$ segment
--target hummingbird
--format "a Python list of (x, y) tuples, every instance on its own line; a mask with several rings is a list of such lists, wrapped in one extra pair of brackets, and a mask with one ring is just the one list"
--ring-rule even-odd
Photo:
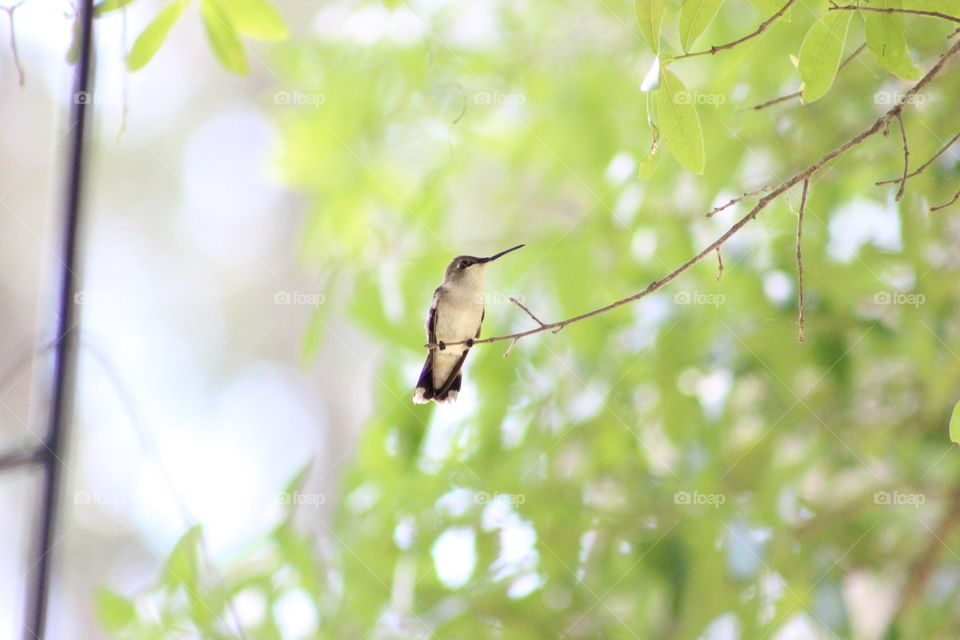
[[(525, 246), (521, 244), (489, 257), (457, 256), (447, 267), (443, 283), (435, 290), (426, 323), (428, 342), (439, 346), (429, 350), (416, 387), (412, 402), (423, 405), (431, 400), (438, 403), (451, 403), (455, 401), (461, 388), (463, 364), (474, 340), (479, 338), (484, 314), (484, 275), (490, 263), (508, 253)], [(446, 346), (449, 342), (465, 342), (466, 344)]]

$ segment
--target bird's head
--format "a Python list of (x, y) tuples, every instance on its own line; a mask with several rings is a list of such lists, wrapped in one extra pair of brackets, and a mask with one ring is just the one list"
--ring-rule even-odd
[(445, 278), (445, 283), (464, 284), (482, 284), (484, 274), (490, 263), (508, 253), (525, 246), (521, 244), (489, 257), (479, 257), (463, 255), (455, 258), (446, 269)]

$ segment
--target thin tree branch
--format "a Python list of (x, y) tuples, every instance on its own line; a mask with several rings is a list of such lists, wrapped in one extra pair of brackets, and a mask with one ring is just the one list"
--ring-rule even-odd
[(0, 472), (26, 466), (31, 466), (41, 463), (43, 459), (43, 445), (31, 448), (10, 452), (0, 455)]
[[(801, 97), (803, 91), (796, 91), (796, 92), (782, 96), (754, 106), (750, 109), (754, 110), (758, 110), (792, 99)], [(862, 44), (845, 59), (841, 63), (838, 67), (838, 73), (841, 70), (856, 58), (866, 47), (866, 43)]]
[(514, 297), (509, 297), (509, 300), (518, 306), (523, 310), (535, 321), (542, 327), (545, 324), (531, 312), (526, 306), (521, 303)]
[(796, 91), (796, 92), (778, 97), (760, 104), (755, 105), (750, 109), (755, 110), (759, 110), (793, 99), (801, 97), (803, 91)]
[(931, 212), (937, 211), (945, 208), (951, 205), (957, 201), (960, 197), (960, 189), (954, 195), (951, 200), (941, 205), (929, 208)]
[(907, 176), (909, 169), (909, 150), (902, 113), (898, 111), (896, 116), (899, 126), (903, 149), (904, 166), (899, 188), (895, 197), (895, 201), (900, 201), (904, 193)]
[[(960, 132), (959, 132), (942, 147), (930, 158), (918, 168), (906, 175), (907, 180), (921, 173), (960, 138)], [(880, 186), (886, 184), (899, 182), (903, 178), (894, 178), (876, 182), (875, 185)]]
[(882, 13), (898, 13), (919, 15), (939, 18), (958, 23), (960, 23), (960, 17), (953, 16), (939, 12), (931, 11), (896, 8), (884, 8), (870, 7), (859, 5), (839, 5), (833, 0), (831, 0), (828, 11), (840, 10), (863, 11), (868, 11)]
[(10, 45), (14, 62), (18, 75), (18, 82), (19, 86), (24, 87), (25, 79), (23, 68), (20, 59), (16, 39), (14, 21), (14, 11), (24, 4), (25, 0), (21, 0), (10, 6), (0, 7), (0, 10), (6, 12), (8, 16), (10, 40)]
[(730, 200), (725, 204), (716, 206), (706, 214), (706, 217), (711, 217), (716, 214), (745, 199), (759, 195), (771, 189), (773, 187), (769, 185), (750, 192), (746, 192), (741, 195)]
[(804, 329), (804, 276), (802, 256), (802, 233), (803, 219), (805, 211), (809, 187), (810, 179), (808, 178), (804, 180), (801, 202), (798, 214), (797, 230), (796, 235), (796, 256), (798, 268), (798, 341), (803, 343), (805, 338)]
[[(827, 164), (885, 128), (897, 115), (910, 98), (924, 89), (942, 70), (948, 61), (960, 51), (960, 39), (948, 49), (922, 78), (903, 95), (905, 99), (880, 116), (871, 126), (829, 152), (805, 169), (782, 182), (761, 198), (755, 206), (712, 243), (670, 273), (651, 283), (642, 291), (594, 310), (566, 319), (521, 332), (471, 341), (472, 345), (517, 339), (550, 330), (555, 333), (566, 326), (609, 311), (647, 296), (661, 288), (689, 269), (722, 245), (753, 219), (774, 200), (796, 184), (807, 180)], [(447, 342), (446, 346), (465, 344), (469, 341)], [(436, 350), (440, 345), (429, 343), (423, 347)]]
[(679, 55), (673, 58), (675, 60), (705, 55), (714, 55), (720, 51), (730, 49), (751, 39), (760, 35), (775, 21), (780, 18), (796, 0), (788, 0), (782, 8), (758, 26), (756, 30), (736, 40), (720, 45), (713, 46), (706, 50)]
[[(60, 260), (63, 266), (58, 297), (59, 314), (56, 334), (59, 338), (55, 346), (50, 421), (42, 452), (44, 467), (41, 510), (33, 558), (28, 574), (24, 621), (24, 640), (44, 640), (50, 575), (60, 490), (60, 479), (66, 448), (66, 438), (71, 416), (76, 364), (77, 323), (75, 297), (78, 287), (80, 216), (83, 177), (87, 112), (92, 106), (90, 102), (73, 99), (70, 117), (71, 137), (68, 153), (63, 238)], [(93, 0), (80, 0), (78, 18), (80, 26), (79, 57), (75, 70), (73, 96), (86, 93), (91, 85), (93, 22)]]
[(718, 282), (721, 278), (723, 273), (724, 267), (720, 248), (717, 246), (716, 253), (718, 264), (718, 270), (716, 278)]

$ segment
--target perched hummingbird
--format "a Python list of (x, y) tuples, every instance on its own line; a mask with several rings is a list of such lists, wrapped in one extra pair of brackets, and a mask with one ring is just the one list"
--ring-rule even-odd
[[(439, 345), (437, 349), (430, 349), (419, 378), (413, 399), (414, 403), (424, 404), (431, 400), (438, 403), (455, 402), (461, 387), (462, 367), (474, 339), (479, 338), (484, 312), (483, 287), (486, 268), (493, 261), (508, 253), (525, 246), (522, 244), (485, 258), (470, 256), (458, 256), (447, 267), (442, 285), (435, 290), (426, 324), (428, 342)], [(467, 341), (467, 344), (446, 346), (446, 343)]]

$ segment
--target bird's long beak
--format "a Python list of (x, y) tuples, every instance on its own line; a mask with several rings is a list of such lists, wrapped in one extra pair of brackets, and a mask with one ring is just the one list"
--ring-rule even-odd
[(479, 262), (482, 263), (486, 263), (491, 262), (499, 258), (508, 253), (525, 246), (524, 244), (521, 244), (501, 252), (489, 257), (480, 259)]

